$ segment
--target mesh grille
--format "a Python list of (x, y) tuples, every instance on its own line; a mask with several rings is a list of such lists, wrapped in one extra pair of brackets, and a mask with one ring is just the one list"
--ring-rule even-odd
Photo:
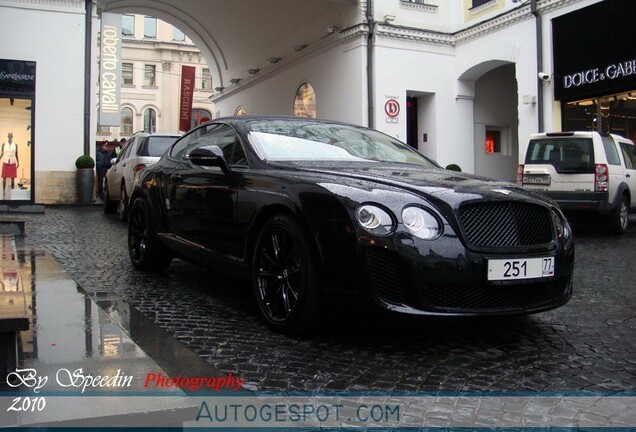
[(548, 209), (542, 206), (520, 202), (492, 202), (463, 205), (459, 211), (459, 219), (468, 240), (474, 246), (490, 248), (497, 247), (535, 246), (549, 244), (552, 240), (552, 221)]
[(565, 296), (568, 292), (571, 276), (544, 282), (519, 285), (498, 285), (494, 286), (470, 285), (437, 285), (425, 286), (420, 292), (420, 299), (425, 310), (434, 310), (456, 312), (501, 312), (537, 308), (551, 303)]
[(386, 252), (373, 249), (367, 250), (367, 258), (369, 266), (372, 286), (377, 296), (387, 302), (397, 304), (406, 304), (406, 298), (404, 285), (397, 258), (393, 255)]

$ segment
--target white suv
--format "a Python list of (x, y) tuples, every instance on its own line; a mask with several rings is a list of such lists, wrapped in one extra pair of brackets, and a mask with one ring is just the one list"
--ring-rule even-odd
[(557, 132), (531, 135), (526, 152), (525, 163), (520, 165), (517, 172), (517, 182), (528, 188), (542, 192), (554, 199), (565, 213), (576, 213), (591, 212), (606, 215), (610, 231), (621, 234), (627, 230), (630, 208), (636, 211), (636, 197), (632, 198), (632, 194), (636, 194), (636, 149), (631, 141), (617, 135), (603, 135), (596, 132)]
[(104, 212), (109, 213), (117, 212), (123, 221), (127, 221), (128, 205), (128, 199), (132, 190), (133, 179), (137, 171), (157, 162), (165, 151), (181, 136), (177, 134), (162, 134), (139, 132), (131, 137), (117, 158), (111, 161), (112, 166), (107, 172), (104, 178)]

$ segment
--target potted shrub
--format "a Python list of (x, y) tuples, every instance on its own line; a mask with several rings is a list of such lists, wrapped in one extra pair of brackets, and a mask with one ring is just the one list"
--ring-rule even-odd
[(78, 157), (75, 163), (77, 169), (76, 172), (76, 186), (78, 202), (81, 204), (89, 204), (93, 202), (94, 185), (95, 177), (94, 169), (95, 165), (94, 159), (89, 155), (83, 155)]

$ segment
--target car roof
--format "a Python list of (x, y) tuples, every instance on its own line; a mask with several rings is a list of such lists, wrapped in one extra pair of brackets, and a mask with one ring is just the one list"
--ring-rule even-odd
[(176, 137), (178, 138), (182, 136), (179, 134), (174, 134), (158, 133), (138, 132), (131, 136), (131, 138), (134, 137)]
[(633, 141), (627, 138), (615, 134), (611, 134), (612, 138), (614, 138), (615, 141), (625, 143), (632, 145), (634, 145)]
[(241, 124), (250, 121), (258, 120), (263, 121), (263, 120), (292, 121), (303, 121), (315, 123), (334, 124), (346, 126), (359, 127), (369, 129), (362, 125), (327, 119), (304, 117), (277, 115), (246, 115), (244, 116), (230, 116), (214, 119), (205, 124), (209, 124), (219, 122), (224, 122), (237, 124)]

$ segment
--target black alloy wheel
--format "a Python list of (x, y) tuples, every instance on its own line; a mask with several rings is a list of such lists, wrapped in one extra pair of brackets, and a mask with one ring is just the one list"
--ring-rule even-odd
[(143, 198), (137, 198), (132, 205), (130, 211), (128, 229), (128, 246), (129, 256), (133, 265), (140, 270), (162, 270), (169, 266), (172, 260), (172, 256), (162, 243), (157, 239), (150, 226), (149, 211)]
[(269, 327), (282, 333), (295, 334), (311, 331), (317, 324), (319, 310), (320, 310), (317, 278), (312, 251), (297, 222), (291, 217), (284, 215), (277, 215), (270, 219), (262, 229), (257, 239), (252, 262), (252, 276), (255, 295), (260, 312)]

